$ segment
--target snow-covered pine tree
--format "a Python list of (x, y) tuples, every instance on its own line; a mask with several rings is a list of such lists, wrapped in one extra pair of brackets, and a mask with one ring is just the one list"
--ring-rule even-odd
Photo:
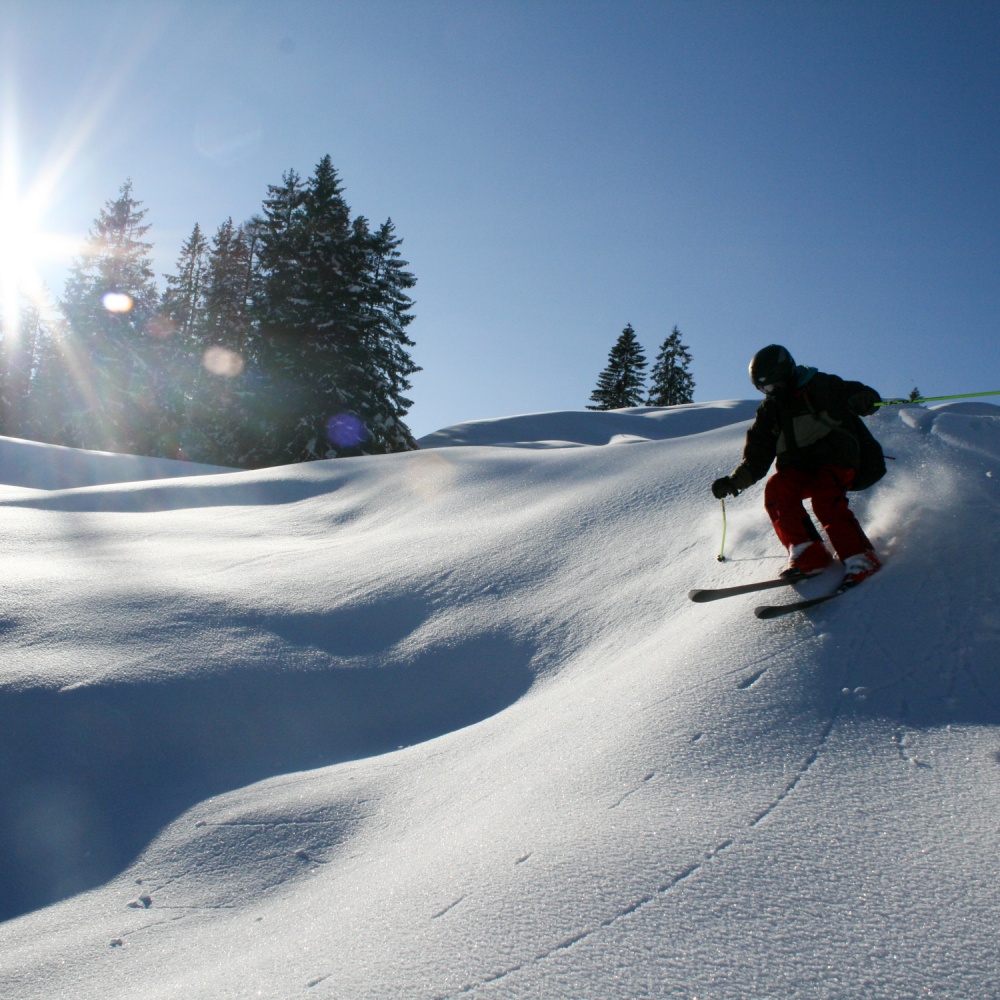
[(672, 332), (664, 341), (656, 358), (651, 374), (651, 382), (647, 405), (661, 407), (693, 402), (694, 380), (689, 370), (691, 358), (688, 348), (682, 343), (679, 328), (675, 326)]
[(190, 236), (183, 244), (177, 262), (175, 275), (164, 275), (166, 286), (160, 305), (160, 315), (169, 320), (175, 335), (181, 342), (188, 344), (195, 340), (205, 317), (205, 288), (208, 259), (208, 243), (199, 226), (196, 222)]
[(290, 170), (283, 177), (281, 185), (268, 185), (268, 194), (263, 203), (263, 214), (256, 226), (259, 237), (258, 255), (261, 269), (261, 295), (257, 305), (264, 338), (285, 329), (304, 329), (308, 324), (308, 299), (303, 296), (304, 290), (301, 270), (307, 241), (307, 230), (304, 218), (304, 185), (296, 171)]
[(412, 386), (408, 377), (420, 369), (413, 362), (408, 350), (415, 343), (407, 336), (406, 329), (413, 320), (412, 301), (407, 292), (417, 283), (398, 250), (403, 240), (396, 237), (393, 222), (390, 218), (372, 233), (365, 218), (359, 216), (353, 223), (353, 238), (364, 256), (361, 300), (363, 331), (361, 362), (364, 374), (361, 398), (356, 400), (357, 411), (368, 431), (368, 437), (361, 447), (367, 453), (388, 453), (415, 449), (417, 445), (403, 419), (413, 402), (403, 395)]
[(362, 217), (352, 223), (340, 181), (329, 156), (323, 157), (309, 181), (302, 183), (293, 172), (286, 175), (284, 187), (271, 187), (260, 226), (261, 293), (259, 307), (262, 369), (267, 380), (269, 440), (266, 465), (414, 448), (412, 436), (400, 419), (410, 404), (401, 394), (409, 387), (407, 376), (416, 370), (405, 349), (413, 344), (405, 335), (411, 303), (405, 293), (415, 282), (400, 259), (391, 221), (373, 234)]
[(597, 387), (590, 397), (594, 405), (586, 406), (591, 410), (610, 410), (641, 405), (644, 387), (644, 371), (647, 365), (646, 357), (632, 327), (629, 323), (624, 329), (610, 352), (607, 366), (599, 377)]
[(350, 386), (359, 380), (357, 343), (360, 337), (358, 255), (352, 243), (350, 215), (335, 168), (327, 155), (303, 186), (293, 171), (285, 176), (284, 188), (271, 187), (261, 228), (262, 297), (261, 302), (262, 363), (268, 386), (266, 465), (334, 457), (340, 452), (329, 442), (328, 425), (332, 419), (351, 415)]
[(150, 256), (152, 245), (144, 239), (150, 227), (143, 222), (146, 212), (133, 196), (131, 180), (124, 182), (116, 199), (108, 201), (94, 224), (81, 254), (74, 263), (60, 304), (69, 326), (62, 345), (73, 375), (73, 392), (59, 401), (61, 412), (56, 422), (65, 427), (66, 444), (136, 454), (161, 454), (155, 422), (160, 411), (152, 324), (159, 301)]
[(256, 359), (256, 332), (251, 311), (259, 279), (257, 255), (258, 237), (257, 233), (258, 219), (235, 227), (230, 217), (219, 228), (213, 239), (209, 255), (205, 289), (205, 307), (206, 319), (199, 344), (202, 351), (218, 346), (237, 355), (233, 360), (237, 367), (249, 367)]
[(208, 253), (203, 292), (204, 302), (203, 318), (195, 330), (192, 345), (193, 376), (189, 399), (187, 425), (184, 442), (186, 454), (194, 460), (216, 465), (239, 466), (262, 464), (259, 427), (254, 415), (255, 392), (258, 386), (256, 329), (251, 313), (258, 277), (256, 261), (256, 222), (236, 227), (230, 217), (217, 230)]
[[(157, 321), (153, 328), (156, 337), (157, 371), (160, 425), (157, 429), (160, 440), (159, 451), (173, 457), (188, 454), (190, 402), (198, 375), (198, 345), (206, 318), (205, 286), (208, 263), (208, 243), (197, 222), (189, 238), (183, 244), (177, 260), (175, 274), (165, 275), (166, 287), (160, 303)], [(172, 442), (174, 451), (171, 455), (168, 442)]]

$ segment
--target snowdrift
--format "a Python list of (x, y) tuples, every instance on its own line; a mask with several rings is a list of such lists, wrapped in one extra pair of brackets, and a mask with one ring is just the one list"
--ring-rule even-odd
[(212, 474), (231, 470), (187, 462), (149, 458), (75, 449), (10, 438), (0, 438), (0, 484), (42, 490), (54, 490), (159, 479), (177, 478)]
[(78, 452), (79, 481), (52, 480), (47, 448), (0, 441), (0, 459), (18, 449), (19, 469), (0, 490), (5, 592), (0, 624), (0, 996), (48, 997), (602, 998), (995, 996), (1000, 779), (999, 407), (886, 408), (868, 423), (893, 457), (887, 479), (852, 501), (887, 562), (871, 583), (813, 613), (766, 624), (752, 618), (753, 597), (694, 606), (686, 590), (770, 576), (784, 564), (754, 489), (729, 503), (728, 562), (716, 562), (722, 520), (706, 485), (735, 464), (754, 404), (736, 401), (659, 410), (544, 414), (465, 424), (424, 438), (420, 453), (247, 472), (152, 467), (137, 479), (131, 459), (104, 456), (99, 470)]

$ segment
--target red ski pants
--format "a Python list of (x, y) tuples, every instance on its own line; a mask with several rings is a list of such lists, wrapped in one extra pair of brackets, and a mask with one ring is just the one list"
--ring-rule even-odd
[(778, 538), (786, 548), (810, 541), (820, 540), (820, 536), (804, 505), (804, 499), (811, 498), (813, 511), (826, 533), (840, 560), (873, 548), (848, 504), (847, 491), (854, 477), (854, 470), (824, 465), (815, 473), (792, 468), (779, 469), (767, 482), (764, 494), (764, 502)]

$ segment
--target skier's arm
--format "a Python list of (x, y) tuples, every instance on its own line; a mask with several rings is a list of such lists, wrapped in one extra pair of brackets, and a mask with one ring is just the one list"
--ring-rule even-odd
[(875, 413), (882, 398), (877, 391), (861, 382), (844, 380), (836, 376), (829, 376), (829, 389), (827, 393), (828, 398), (824, 407), (834, 419), (842, 420), (852, 415), (869, 416)]
[(858, 386), (857, 390), (851, 393), (846, 402), (847, 407), (850, 412), (861, 417), (872, 416), (877, 410), (877, 406), (882, 400), (880, 394), (872, 388), (861, 383), (845, 383), (849, 386)]
[(759, 409), (756, 419), (748, 431), (742, 461), (729, 477), (739, 490), (747, 489), (766, 475), (776, 455), (778, 434), (776, 422), (765, 401)]

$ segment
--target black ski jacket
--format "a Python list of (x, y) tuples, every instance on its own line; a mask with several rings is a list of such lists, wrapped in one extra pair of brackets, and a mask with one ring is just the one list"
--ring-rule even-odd
[(846, 381), (836, 376), (798, 365), (796, 372), (796, 387), (793, 391), (766, 397), (759, 406), (754, 422), (748, 431), (742, 462), (731, 475), (734, 485), (742, 491), (765, 476), (776, 459), (778, 468), (793, 467), (813, 473), (826, 465), (857, 470), (860, 458), (858, 440), (850, 429), (858, 417), (847, 402), (861, 393), (875, 403), (881, 398), (875, 390), (857, 381)]

